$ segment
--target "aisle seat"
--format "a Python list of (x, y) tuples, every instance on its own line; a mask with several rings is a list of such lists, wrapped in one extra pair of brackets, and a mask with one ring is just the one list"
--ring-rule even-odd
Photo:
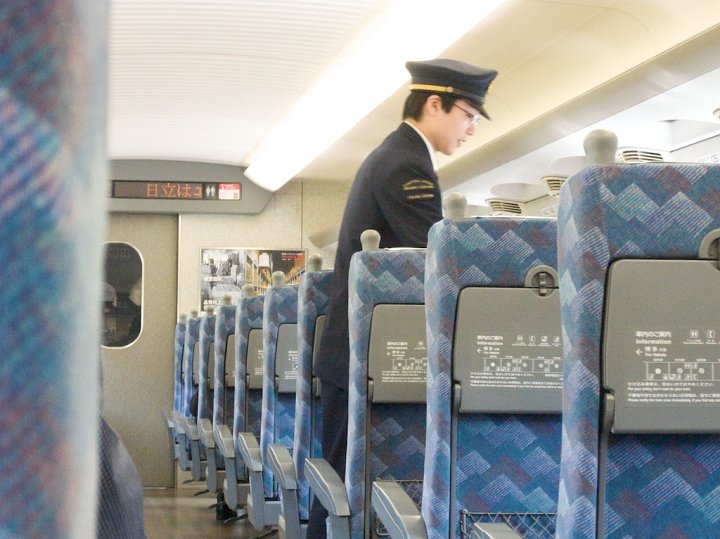
[(477, 533), (498, 534), (536, 539), (554, 537), (559, 477), (562, 375), (560, 314), (556, 258), (556, 222), (550, 219), (491, 217), (467, 219), (446, 218), (434, 225), (429, 232), (425, 288), (428, 344), (427, 427), (421, 519), (391, 485), (377, 482), (373, 487), (373, 501), (394, 537), (408, 537), (410, 533), (428, 537), (469, 538), (477, 524)]
[(308, 261), (307, 270), (302, 277), (298, 292), (298, 368), (295, 409), (295, 428), (292, 453), (282, 445), (270, 445), (269, 450), (270, 462), (277, 480), (282, 505), (279, 526), (281, 536), (293, 539), (305, 536), (309, 514), (310, 494), (309, 485), (305, 476), (305, 458), (322, 456), (321, 442), (322, 412), (318, 386), (319, 382), (312, 374), (314, 357), (321, 338), (332, 285), (333, 274), (331, 270), (321, 270), (323, 258), (313, 254)]
[(565, 388), (558, 535), (577, 538), (663, 537), (705, 539), (720, 537), (718, 502), (720, 479), (720, 349), (716, 334), (720, 327), (720, 274), (718, 270), (718, 239), (720, 235), (720, 165), (659, 163), (653, 164), (589, 166), (568, 180), (562, 189), (558, 225), (563, 330), (565, 341)]
[(333, 469), (322, 459), (307, 459), (306, 470), (311, 488), (328, 512), (328, 536), (333, 538), (374, 536), (386, 533), (370, 509), (370, 488), (374, 479), (397, 479), (420, 502), (425, 436), (425, 378), (427, 359), (423, 287), (425, 266), (425, 249), (379, 249), (380, 236), (374, 231), (365, 231), (361, 238), (365, 248), (352, 256), (349, 275), (350, 378), (348, 415), (349, 419), (345, 483), (341, 481)]
[(197, 389), (194, 380), (193, 373), (196, 369), (195, 362), (199, 360), (199, 342), (200, 316), (191, 317), (187, 321), (183, 357), (183, 380), (181, 412), (175, 419), (175, 431), (178, 438), (178, 444), (179, 448), (178, 461), (179, 468), (183, 471), (189, 471), (191, 467), (191, 451), (187, 425), (186, 421), (188, 417), (192, 417), (190, 407), (193, 396)]
[(277, 443), (291, 449), (293, 441), (295, 416), (295, 395), (297, 372), (297, 286), (285, 285), (285, 275), (281, 272), (273, 272), (272, 277), (273, 286), (266, 291), (263, 316), (263, 364), (262, 415), (259, 445), (256, 436), (251, 432), (239, 433), (237, 442), (240, 454), (249, 472), (250, 493), (247, 498), (248, 518), (257, 531), (279, 523), (280, 505), (274, 483), (274, 476), (269, 465), (268, 454), (269, 446)]
[(239, 452), (238, 443), (240, 433), (249, 432), (259, 439), (260, 433), (262, 394), (262, 336), (264, 296), (254, 296), (254, 285), (246, 284), (242, 290), (242, 295), (236, 307), (234, 319), (235, 324), (234, 361), (234, 390), (232, 432), (228, 425), (221, 424), (213, 430), (216, 447), (222, 457), (226, 471), (223, 483), (223, 494), (226, 505), (233, 511), (237, 511), (245, 502), (249, 493), (248, 474)]
[(185, 419), (186, 427), (186, 434), (190, 442), (192, 481), (204, 481), (207, 462), (205, 448), (201, 443), (198, 425), (201, 419), (208, 419), (210, 415), (210, 408), (209, 404), (212, 392), (212, 382), (209, 376), (210, 369), (214, 367), (215, 356), (214, 351), (214, 339), (216, 318), (212, 307), (206, 309), (200, 320), (198, 348), (199, 353), (193, 365), (193, 384), (197, 387), (191, 401), (191, 415)]
[(178, 459), (179, 451), (178, 439), (175, 430), (175, 421), (181, 414), (182, 400), (183, 377), (182, 366), (184, 345), (187, 319), (187, 315), (181, 315), (175, 328), (173, 363), (173, 399), (172, 410), (170, 414), (166, 415), (166, 426), (167, 426), (171, 456), (174, 462)]

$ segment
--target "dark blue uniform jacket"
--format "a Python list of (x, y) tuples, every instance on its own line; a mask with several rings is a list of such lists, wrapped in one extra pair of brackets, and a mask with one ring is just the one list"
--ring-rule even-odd
[(441, 200), (437, 177), (426, 144), (412, 127), (404, 123), (368, 156), (359, 169), (348, 197), (339, 235), (339, 240), (334, 269), (333, 287), (322, 339), (315, 363), (315, 375), (343, 389), (348, 389), (349, 348), (348, 333), (348, 270), (352, 255), (361, 249), (360, 234), (367, 229), (377, 230), (381, 237), (381, 248), (402, 247), (426, 247), (429, 227), (442, 218)]

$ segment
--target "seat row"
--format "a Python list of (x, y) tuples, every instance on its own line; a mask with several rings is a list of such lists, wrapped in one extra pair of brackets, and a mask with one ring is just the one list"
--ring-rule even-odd
[[(561, 373), (560, 318), (554, 220), (502, 218), (462, 219), (446, 206), (447, 218), (431, 227), (427, 250), (370, 250), (354, 255), (349, 278), (350, 373), (348, 448), (345, 487), (326, 464), (313, 458), (308, 463), (311, 485), (330, 512), (328, 536), (428, 536), (444, 537), (469, 536), (475, 522), (504, 520), (548, 537), (554, 532), (560, 450)], [(347, 518), (333, 509), (347, 503)], [(417, 505), (433, 511), (421, 519)], [(412, 316), (410, 307), (419, 307), (419, 317)]]
[[(427, 330), (426, 432), (422, 443), (417, 432), (391, 443), (396, 453), (379, 456), (382, 442), (396, 434), (403, 412), (394, 404), (386, 416), (372, 398), (377, 376), (362, 380), (362, 332), (357, 331), (368, 317), (361, 306), (387, 296), (387, 270), (376, 273), (382, 253), (356, 254), (350, 285), (351, 364), (350, 419), (346, 483), (350, 535), (357, 537), (379, 534), (372, 511), (377, 513), (392, 537), (513, 537), (716, 537), (720, 531), (715, 502), (720, 491), (720, 414), (720, 370), (718, 260), (720, 169), (715, 165), (683, 164), (592, 166), (570, 179), (563, 189), (558, 220), (501, 218), (446, 219), (431, 228), (424, 267), (424, 295)], [(419, 476), (417, 470), (408, 471), (412, 446), (424, 448), (420, 513), (403, 487)], [(383, 292), (367, 292), (369, 275)], [(397, 262), (396, 275), (407, 275), (407, 263)], [(319, 472), (317, 492), (327, 483)], [(363, 411), (362, 402), (370, 402), (370, 412)], [(409, 287), (397, 278), (399, 289)], [(562, 354), (554, 347), (561, 340)]]
[[(318, 455), (319, 442), (308, 444), (318, 419), (311, 362), (316, 333), (309, 338), (304, 318), (317, 322), (327, 305), (331, 272), (307, 271), (297, 297), (323, 296), (311, 307), (280, 308), (294, 293), (278, 282), (263, 300), (264, 359), (261, 431), (251, 430), (238, 396), (248, 367), (235, 348), (234, 416), (233, 431), (215, 439), (242, 456), (249, 475), (247, 511), (256, 529), (278, 523), (283, 537), (303, 537), (301, 522), (307, 517), (308, 486), (328, 510), (328, 537), (580, 537), (720, 537), (720, 338), (720, 294), (718, 266), (720, 230), (720, 166), (682, 164), (592, 165), (568, 180), (562, 190), (558, 219), (497, 217), (464, 219), (461, 210), (446, 205), (446, 217), (430, 229), (427, 249), (379, 250), (377, 235), (366, 233), (363, 251), (353, 257), (349, 279), (350, 369), (348, 456), (344, 482)], [(284, 382), (277, 352), (281, 348), (278, 328), (297, 322), (297, 373), (293, 384)], [(218, 385), (229, 386), (219, 368), (216, 324), (213, 425), (227, 424)], [(233, 456), (224, 449), (225, 497), (236, 501), (246, 475), (235, 471), (227, 482)], [(251, 317), (242, 308), (245, 298), (234, 308), (236, 341), (243, 339), (238, 320)], [(176, 415), (174, 439), (183, 454), (182, 432), (193, 433)], [(185, 362), (191, 354), (192, 319), (185, 324)], [(186, 462), (203, 461), (201, 446)], [(329, 280), (321, 287), (316, 280), (321, 273)]]
[[(282, 513), (272, 468), (268, 463), (273, 446), (278, 443), (303, 464), (305, 457), (319, 454), (319, 439), (315, 419), (320, 417), (311, 373), (313, 348), (321, 332), (332, 281), (332, 271), (322, 271), (320, 257), (312, 257), (300, 286), (287, 286), (282, 272), (273, 273), (273, 285), (264, 296), (253, 296), (252, 287), (244, 287), (243, 296), (236, 305), (230, 305), (229, 298), (213, 312), (180, 320), (176, 327), (174, 400), (172, 413), (167, 421), (174, 456), (182, 470), (191, 471), (193, 481), (205, 480), (209, 491), (218, 495), (218, 516), (247, 516), (257, 529), (277, 524)], [(306, 481), (299, 481), (293, 518), (287, 525), (298, 530), (293, 536), (300, 537), (299, 522), (307, 519), (309, 495)], [(288, 494), (282, 502), (293, 503)], [(292, 456), (283, 465), (293, 465)], [(300, 412), (296, 414), (296, 392)]]

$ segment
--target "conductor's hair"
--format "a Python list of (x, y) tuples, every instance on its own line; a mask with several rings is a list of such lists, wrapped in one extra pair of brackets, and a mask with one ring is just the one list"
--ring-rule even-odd
[(424, 105), (430, 95), (437, 95), (441, 98), (442, 108), (447, 114), (452, 109), (453, 105), (458, 98), (455, 96), (447, 94), (437, 94), (429, 92), (414, 91), (409, 94), (405, 102), (403, 113), (403, 119), (421, 120)]

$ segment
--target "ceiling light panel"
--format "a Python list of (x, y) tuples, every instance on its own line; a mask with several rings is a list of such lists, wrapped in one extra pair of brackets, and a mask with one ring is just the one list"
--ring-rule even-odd
[(386, 9), (371, 20), (353, 37), (306, 94), (301, 97), (291, 111), (280, 121), (251, 157), (246, 175), (265, 189), (275, 190), (291, 179), (308, 164), (360, 121), (367, 114), (396, 91), (410, 77), (404, 66), (407, 60), (424, 60), (436, 57), (502, 4), (504, 0), (446, 0), (439, 11), (436, 0), (397, 0), (387, 4)]
[(239, 164), (276, 121), (285, 114), (339, 52), (347, 40), (385, 1), (379, 0), (250, 0), (178, 1), (114, 0), (111, 7), (110, 38), (109, 152), (112, 158), (158, 158), (221, 162)]

